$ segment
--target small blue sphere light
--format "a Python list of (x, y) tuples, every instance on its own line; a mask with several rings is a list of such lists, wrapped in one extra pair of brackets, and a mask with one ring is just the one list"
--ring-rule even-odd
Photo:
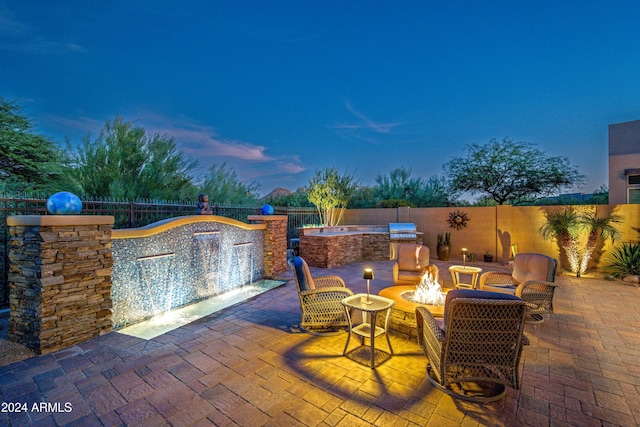
[(274, 214), (274, 210), (273, 206), (267, 204), (261, 207), (261, 214), (264, 215), (272, 215)]
[(47, 201), (47, 209), (49, 213), (56, 215), (62, 215), (77, 214), (81, 212), (82, 208), (82, 202), (79, 197), (72, 193), (68, 192), (58, 192), (49, 197)]

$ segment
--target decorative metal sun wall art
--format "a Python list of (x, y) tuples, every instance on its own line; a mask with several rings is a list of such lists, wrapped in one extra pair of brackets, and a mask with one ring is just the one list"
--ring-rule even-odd
[(448, 220), (450, 227), (459, 230), (464, 227), (467, 227), (467, 222), (470, 220), (466, 213), (459, 210), (452, 212), (450, 212)]

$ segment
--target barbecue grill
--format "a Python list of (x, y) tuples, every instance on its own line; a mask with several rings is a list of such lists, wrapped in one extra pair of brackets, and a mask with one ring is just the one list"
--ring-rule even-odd
[(417, 229), (414, 223), (389, 223), (390, 243), (390, 259), (392, 260), (397, 257), (397, 245), (401, 243), (418, 243), (418, 234)]

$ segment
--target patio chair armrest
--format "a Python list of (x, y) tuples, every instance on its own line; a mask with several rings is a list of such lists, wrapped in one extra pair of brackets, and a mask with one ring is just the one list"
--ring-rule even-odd
[(442, 330), (430, 311), (429, 311), (424, 307), (417, 307), (415, 312), (416, 318), (417, 333), (418, 343), (422, 346), (424, 346), (424, 332), (425, 326), (431, 333), (435, 339), (437, 341), (441, 343), (445, 341), (445, 332)]
[(505, 285), (510, 284), (514, 284), (514, 281), (512, 277), (509, 273), (493, 272), (486, 272), (480, 276), (480, 281), (479, 285), (481, 290), (485, 284), (489, 285), (496, 284)]
[(314, 281), (317, 289), (319, 288), (334, 287), (346, 287), (344, 280), (341, 277), (333, 275), (324, 276), (314, 277)]
[(345, 287), (341, 286), (331, 286), (327, 287), (308, 290), (299, 292), (299, 297), (303, 298), (310, 295), (312, 296), (316, 296), (320, 294), (329, 294), (333, 293), (340, 297), (340, 300), (349, 296), (353, 296), (353, 292), (349, 289)]
[(546, 295), (553, 298), (553, 294), (558, 285), (552, 282), (532, 280), (528, 280), (530, 281), (523, 282), (518, 285), (516, 289), (516, 295), (524, 300), (527, 295)]

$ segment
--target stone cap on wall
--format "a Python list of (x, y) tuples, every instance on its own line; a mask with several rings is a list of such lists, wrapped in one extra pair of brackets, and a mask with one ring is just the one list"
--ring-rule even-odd
[(188, 224), (203, 222), (214, 222), (231, 225), (238, 227), (245, 230), (264, 230), (266, 225), (260, 224), (248, 224), (231, 218), (213, 215), (195, 215), (187, 216), (175, 217), (159, 221), (139, 228), (119, 229), (113, 230), (113, 239), (138, 238), (151, 236), (176, 227)]
[(281, 220), (285, 220), (289, 217), (286, 215), (249, 215), (247, 220), (253, 220), (272, 221)]
[(114, 225), (114, 216), (94, 215), (17, 215), (7, 217), (7, 226), (55, 226), (78, 225)]

